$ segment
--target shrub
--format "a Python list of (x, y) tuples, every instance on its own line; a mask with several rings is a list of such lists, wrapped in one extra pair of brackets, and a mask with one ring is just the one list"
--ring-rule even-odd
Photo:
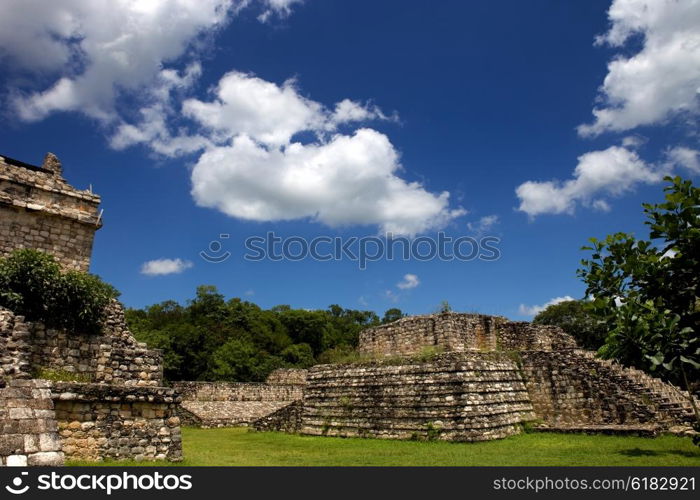
[(7, 308), (31, 321), (43, 321), (47, 326), (61, 328), (80, 333), (99, 333), (104, 309), (119, 294), (112, 286), (104, 282), (97, 276), (77, 271), (63, 272), (53, 256), (37, 250), (24, 249), (15, 251), (8, 257), (0, 260), (0, 305)]

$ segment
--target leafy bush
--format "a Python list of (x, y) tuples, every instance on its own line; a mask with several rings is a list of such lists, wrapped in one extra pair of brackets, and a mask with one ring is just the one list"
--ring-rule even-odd
[(104, 309), (112, 299), (118, 297), (118, 292), (110, 285), (104, 282), (97, 276), (77, 271), (63, 272), (53, 256), (37, 250), (23, 249), (14, 251), (9, 257), (0, 260), (0, 305), (7, 308), (31, 321), (43, 321), (47, 326), (61, 328), (80, 333), (99, 333)]

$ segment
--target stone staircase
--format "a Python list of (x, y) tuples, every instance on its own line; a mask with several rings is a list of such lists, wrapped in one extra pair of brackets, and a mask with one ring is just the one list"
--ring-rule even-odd
[[(616, 383), (619, 387), (648, 400), (660, 415), (661, 420), (682, 425), (692, 423), (695, 419), (695, 415), (687, 393), (675, 386), (652, 376), (640, 370), (630, 367), (625, 367), (615, 361), (602, 359), (595, 356), (594, 352), (580, 349), (576, 349), (576, 354), (587, 360), (590, 366), (603, 374), (610, 380)], [(700, 409), (700, 402), (695, 398), (696, 404)]]

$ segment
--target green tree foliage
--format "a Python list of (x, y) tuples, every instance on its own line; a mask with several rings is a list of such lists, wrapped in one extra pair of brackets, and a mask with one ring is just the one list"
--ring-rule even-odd
[(584, 301), (572, 300), (558, 303), (549, 306), (535, 316), (533, 323), (538, 324), (559, 326), (566, 332), (574, 337), (580, 346), (588, 349), (597, 350), (604, 345), (607, 334), (606, 324), (587, 307)]
[(396, 308), (392, 308), (385, 311), (384, 315), (381, 321), (383, 325), (384, 324), (390, 323), (402, 318), (405, 316), (401, 309)]
[(38, 250), (24, 249), (15, 251), (8, 257), (0, 260), (0, 305), (20, 314), (33, 321), (41, 321), (52, 327), (64, 328), (70, 331), (80, 333), (100, 333), (104, 310), (111, 300), (119, 295), (112, 286), (104, 282), (97, 276), (77, 271), (62, 271), (54, 257)]
[(700, 373), (700, 315), (698, 289), (700, 278), (700, 189), (686, 179), (666, 177), (669, 184), (665, 189), (665, 202), (658, 204), (644, 204), (645, 222), (650, 228), (649, 240), (639, 240), (626, 233), (611, 234), (604, 240), (590, 239), (592, 245), (584, 248), (592, 253), (590, 259), (584, 259), (579, 274), (587, 286), (587, 294), (594, 298), (590, 304), (591, 310), (606, 323), (609, 334), (599, 353), (605, 357), (617, 359), (626, 364), (655, 372), (691, 390), (698, 381)]
[(345, 309), (334, 304), (326, 310), (301, 310), (282, 305), (265, 310), (255, 304), (236, 298), (227, 301), (213, 286), (199, 286), (195, 297), (184, 306), (172, 301), (168, 301), (141, 309), (129, 309), (126, 314), (131, 330), (139, 340), (164, 351), (164, 375), (169, 380), (205, 380), (262, 381), (273, 370), (280, 367), (294, 367), (307, 368), (337, 351), (351, 351), (357, 346), (360, 330), (379, 323), (379, 319), (374, 312)]

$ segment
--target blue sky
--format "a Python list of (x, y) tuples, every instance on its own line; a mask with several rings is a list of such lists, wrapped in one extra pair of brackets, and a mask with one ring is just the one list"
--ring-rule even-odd
[[(38, 1), (5, 1), (0, 8), (0, 85), (4, 112), (0, 154), (37, 164), (48, 150), (61, 158), (67, 179), (79, 189), (90, 185), (103, 197), (104, 223), (95, 240), (92, 271), (118, 287), (127, 306), (141, 306), (169, 299), (187, 300), (199, 284), (214, 284), (228, 297), (240, 296), (266, 307), (282, 303), (305, 308), (323, 308), (332, 303), (380, 311), (396, 306), (410, 313), (430, 312), (446, 299), (454, 308), (526, 319), (541, 305), (559, 297), (581, 297), (584, 289), (575, 274), (587, 238), (622, 230), (645, 236), (640, 203), (660, 199), (664, 173), (698, 177), (697, 90), (700, 86), (700, 6), (694, 1), (499, 2), (423, 1), (158, 0), (150, 2), (66, 0), (48, 4)], [(495, 262), (378, 261), (361, 271), (355, 262), (248, 262), (243, 259), (245, 238), (273, 231), (282, 236), (373, 236), (388, 231), (409, 236), (434, 235), (440, 229), (453, 236), (499, 236), (501, 257)], [(198, 255), (223, 233), (231, 235), (222, 245), (232, 256), (216, 265)]]

